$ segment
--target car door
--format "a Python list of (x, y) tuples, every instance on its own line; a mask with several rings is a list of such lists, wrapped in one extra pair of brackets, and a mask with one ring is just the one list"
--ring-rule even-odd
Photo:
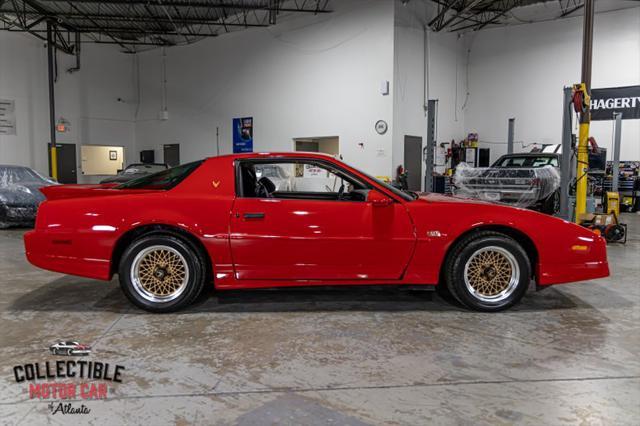
[[(367, 199), (367, 194), (373, 190), (351, 175), (347, 181), (343, 174), (321, 162), (308, 160), (291, 163), (281, 160), (270, 163), (289, 173), (287, 191), (276, 191), (270, 196), (252, 193), (251, 187), (261, 176), (248, 177), (255, 182), (238, 184), (239, 193), (233, 205), (230, 227), (230, 241), (236, 278), (242, 280), (387, 280), (392, 281), (400, 279), (413, 252), (415, 241), (413, 225), (404, 204), (394, 201), (384, 206), (376, 206)], [(339, 188), (336, 184), (349, 186), (353, 193), (344, 199), (338, 199)]]

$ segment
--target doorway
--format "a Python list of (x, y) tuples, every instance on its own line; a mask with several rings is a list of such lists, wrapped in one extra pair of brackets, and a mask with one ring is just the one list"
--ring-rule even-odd
[(163, 153), (164, 163), (170, 167), (174, 167), (180, 165), (180, 155), (179, 144), (165, 144), (163, 147)]
[[(57, 165), (58, 179), (57, 179), (59, 183), (68, 184), (77, 184), (77, 169), (76, 148), (75, 144), (66, 144), (56, 144)], [(48, 144), (49, 169), (51, 170), (51, 144)]]
[(326, 153), (335, 156), (339, 156), (339, 137), (335, 136), (336, 137), (324, 137), (302, 138), (294, 138), (294, 150), (297, 151)]
[(422, 138), (420, 137), (404, 135), (404, 167), (408, 175), (407, 184), (409, 190), (414, 191), (421, 191), (422, 169)]

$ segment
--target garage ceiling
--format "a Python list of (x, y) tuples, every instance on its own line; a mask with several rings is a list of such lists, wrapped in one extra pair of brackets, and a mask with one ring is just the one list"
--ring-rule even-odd
[(56, 47), (71, 54), (77, 41), (116, 44), (128, 52), (134, 52), (138, 46), (166, 46), (192, 43), (206, 37), (212, 37), (229, 32), (252, 27), (265, 27), (274, 24), (284, 14), (306, 13), (317, 14), (330, 12), (327, 0), (105, 0), (100, 1), (86, 0), (0, 0), (0, 30), (26, 32), (46, 41), (47, 21), (55, 26)]
[[(581, 14), (584, 4), (584, 0), (431, 0), (436, 6), (436, 16), (428, 22), (428, 26), (434, 31), (472, 31), (490, 27), (557, 19)], [(595, 2), (596, 12), (601, 12), (639, 6), (640, 0), (600, 0)]]

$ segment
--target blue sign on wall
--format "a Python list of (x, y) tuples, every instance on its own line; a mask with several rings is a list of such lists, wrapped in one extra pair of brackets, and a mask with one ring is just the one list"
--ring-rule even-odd
[(233, 153), (238, 153), (253, 152), (253, 117), (246, 117), (242, 118), (233, 118)]

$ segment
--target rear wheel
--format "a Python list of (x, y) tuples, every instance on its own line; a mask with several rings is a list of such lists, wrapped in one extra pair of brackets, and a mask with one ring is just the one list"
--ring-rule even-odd
[(457, 243), (447, 261), (445, 275), (446, 286), (452, 295), (462, 304), (471, 309), (490, 312), (507, 309), (519, 301), (524, 295), (528, 287), (531, 276), (531, 266), (527, 255), (523, 248), (513, 239), (506, 235), (495, 232), (483, 231), (472, 235)]
[(206, 279), (206, 273), (205, 262), (200, 252), (188, 242), (171, 235), (150, 235), (134, 241), (125, 251), (121, 259), (119, 270), (119, 276), (121, 287), (126, 296), (137, 306), (150, 312), (172, 312), (188, 306), (198, 297), (204, 287)]

